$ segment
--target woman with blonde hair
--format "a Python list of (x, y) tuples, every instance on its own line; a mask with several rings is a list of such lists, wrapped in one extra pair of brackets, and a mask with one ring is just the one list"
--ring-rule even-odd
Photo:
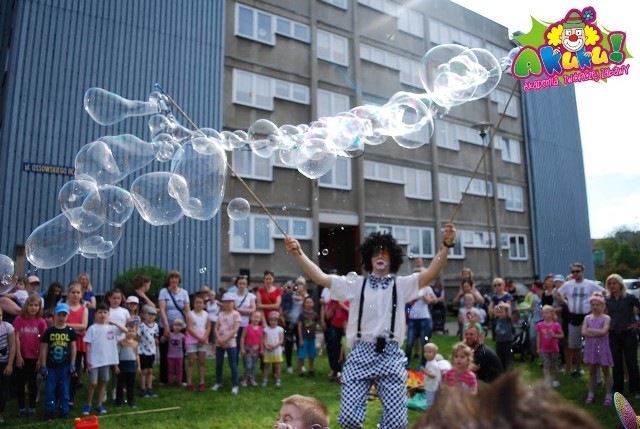
[(612, 274), (607, 277), (605, 284), (607, 292), (606, 297), (606, 312), (611, 318), (609, 333), (609, 344), (613, 360), (613, 391), (624, 394), (624, 368), (626, 363), (629, 383), (629, 392), (636, 395), (640, 394), (640, 373), (637, 359), (638, 339), (635, 333), (640, 326), (635, 317), (635, 309), (640, 309), (640, 301), (634, 295), (627, 293), (622, 277), (617, 274)]

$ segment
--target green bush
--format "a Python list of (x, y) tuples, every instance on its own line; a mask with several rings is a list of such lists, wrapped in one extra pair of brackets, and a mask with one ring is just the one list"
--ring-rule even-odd
[(159, 292), (165, 285), (168, 276), (168, 272), (153, 266), (145, 266), (141, 267), (138, 267), (125, 272), (116, 278), (113, 283), (114, 287), (122, 290), (126, 296), (133, 293), (133, 289), (131, 286), (131, 281), (136, 275), (140, 274), (148, 276), (151, 280), (151, 288), (147, 295), (155, 302), (157, 299)]

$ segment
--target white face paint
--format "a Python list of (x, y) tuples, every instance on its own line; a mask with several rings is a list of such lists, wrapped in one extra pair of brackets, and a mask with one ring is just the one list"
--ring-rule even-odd
[(388, 268), (389, 264), (388, 262), (383, 259), (377, 259), (375, 263), (375, 269), (379, 271), (382, 271)]

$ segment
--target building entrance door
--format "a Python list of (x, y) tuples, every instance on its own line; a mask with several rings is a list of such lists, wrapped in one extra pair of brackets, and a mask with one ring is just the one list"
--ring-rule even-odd
[(359, 244), (359, 228), (356, 226), (343, 226), (324, 224), (320, 226), (320, 245), (319, 266), (326, 272), (333, 270), (337, 270), (338, 274), (345, 275), (351, 271), (360, 272)]

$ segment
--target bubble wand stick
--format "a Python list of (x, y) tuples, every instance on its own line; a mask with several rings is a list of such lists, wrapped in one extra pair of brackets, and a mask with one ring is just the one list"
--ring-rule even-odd
[(516, 81), (513, 87), (509, 97), (495, 127), (492, 129), (488, 143), (485, 147), (477, 164), (468, 182), (466, 187), (462, 193), (461, 197), (458, 203), (455, 207), (449, 219), (448, 223), (453, 223), (459, 209), (462, 206), (465, 195), (469, 188), (473, 180), (478, 173), (479, 168), (481, 164), (493, 142), (495, 136), (505, 116), (508, 107), (512, 99), (516, 89), (518, 85), (518, 81)]
[[(238, 175), (229, 163), (227, 159), (225, 159), (226, 166), (230, 171), (241, 183), (261, 207), (270, 219), (285, 237), (288, 235), (278, 222), (275, 219), (265, 205), (243, 179), (240, 175)], [(167, 99), (170, 103), (187, 122), (193, 129), (197, 131), (198, 127), (170, 95), (166, 93), (160, 85), (156, 83), (155, 86), (158, 90), (160, 92), (167, 97)]]

